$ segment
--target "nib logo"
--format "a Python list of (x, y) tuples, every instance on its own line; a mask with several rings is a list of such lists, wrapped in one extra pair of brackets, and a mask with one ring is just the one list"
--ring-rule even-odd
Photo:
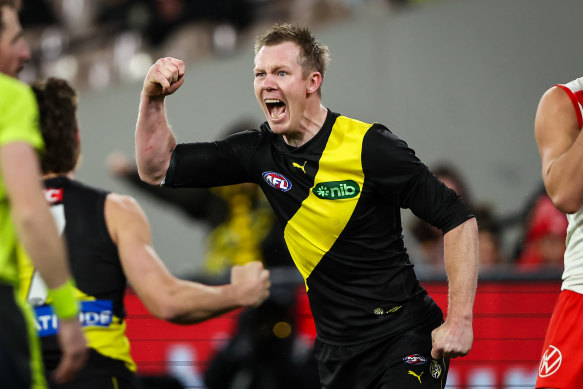
[(541, 361), (539, 367), (539, 377), (546, 377), (551, 375), (555, 373), (559, 368), (562, 362), (562, 355), (559, 349), (552, 345), (549, 345), (549, 347), (542, 356)]
[(355, 181), (349, 180), (343, 181), (337, 181), (325, 182), (316, 184), (312, 191), (318, 198), (323, 199), (328, 199), (332, 200), (352, 198), (356, 197), (360, 192), (360, 187)]

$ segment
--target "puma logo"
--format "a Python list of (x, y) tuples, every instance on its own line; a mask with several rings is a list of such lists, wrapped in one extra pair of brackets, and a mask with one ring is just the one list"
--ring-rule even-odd
[(292, 166), (298, 168), (302, 170), (304, 174), (306, 174), (305, 167), (305, 166), (307, 162), (306, 160), (303, 165), (299, 165), (298, 163), (294, 162), (292, 162)]
[(424, 373), (422, 372), (418, 375), (414, 372), (410, 370), (409, 369), (408, 374), (413, 376), (417, 378), (418, 379), (420, 384), (422, 383), (421, 380), (421, 375)]

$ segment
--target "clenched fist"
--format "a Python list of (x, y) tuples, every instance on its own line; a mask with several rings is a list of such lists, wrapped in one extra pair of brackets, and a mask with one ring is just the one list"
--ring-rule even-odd
[(253, 307), (259, 306), (269, 295), (270, 280), (269, 277), (269, 271), (263, 268), (262, 262), (255, 261), (246, 264), (243, 266), (237, 265), (231, 268), (231, 284), (235, 286), (242, 306)]
[(177, 90), (178, 90), (184, 81), (185, 67), (184, 61), (170, 57), (159, 58), (150, 68), (143, 83), (143, 93), (147, 96), (152, 98), (163, 97), (173, 94)]

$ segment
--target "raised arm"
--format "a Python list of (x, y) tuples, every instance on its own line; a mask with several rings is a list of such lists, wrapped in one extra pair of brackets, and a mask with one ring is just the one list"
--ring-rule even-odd
[(64, 311), (57, 309), (60, 320), (58, 338), (63, 354), (61, 361), (55, 372), (55, 381), (62, 383), (68, 381), (83, 364), (87, 355), (86, 342), (76, 315), (77, 309), (74, 297), (69, 288), (71, 276), (66, 259), (64, 246), (42, 193), (40, 170), (35, 150), (28, 143), (16, 142), (3, 145), (0, 149), (0, 169), (11, 205), (12, 218), (20, 240), (46, 284), (53, 294), (53, 306), (65, 307)]
[(535, 118), (535, 135), (542, 163), (542, 175), (546, 190), (556, 207), (566, 213), (575, 213), (583, 206), (583, 138), (577, 120), (575, 108), (567, 93), (559, 87), (551, 87), (541, 98)]
[(477, 286), (478, 270), (478, 230), (476, 220), (472, 218), (446, 233), (444, 237), (444, 254), (445, 266), (449, 284), (449, 299), (447, 317), (445, 323), (432, 332), (433, 347), (432, 352), (432, 358), (465, 356), (470, 350), (473, 340), (473, 329), (472, 325), (474, 300)]
[(133, 197), (111, 194), (107, 197), (105, 209), (107, 224), (113, 240), (117, 244), (123, 268), (129, 282), (148, 310), (158, 318), (181, 324), (196, 323), (240, 307), (258, 306), (269, 296), (269, 272), (265, 270), (260, 262), (252, 262), (242, 266), (234, 266), (231, 272), (231, 283), (226, 285), (208, 286), (200, 283), (182, 280), (172, 276), (157, 255), (152, 245), (149, 224), (142, 210)]
[(158, 59), (150, 68), (144, 81), (141, 97), (135, 137), (136, 157), (139, 175), (142, 180), (151, 184), (159, 184), (164, 178), (170, 162), (171, 154), (176, 144), (176, 140), (167, 121), (165, 111), (165, 97), (173, 93), (180, 88), (184, 80), (185, 65), (183, 61), (169, 57)]

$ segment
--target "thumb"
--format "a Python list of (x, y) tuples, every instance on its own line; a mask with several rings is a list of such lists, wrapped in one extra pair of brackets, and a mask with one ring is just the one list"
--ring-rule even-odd
[(441, 359), (443, 356), (443, 351), (439, 349), (434, 346), (433, 345), (431, 352), (431, 356), (432, 358), (438, 360), (436, 359)]

